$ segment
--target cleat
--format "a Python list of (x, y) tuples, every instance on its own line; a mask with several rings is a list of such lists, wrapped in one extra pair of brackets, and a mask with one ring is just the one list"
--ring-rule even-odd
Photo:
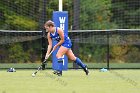
[(57, 71), (57, 75), (60, 76), (62, 76), (62, 71)]
[(53, 74), (60, 76), (62, 76), (62, 71), (54, 71)]
[(87, 76), (89, 73), (87, 66), (85, 66), (84, 70)]
[(53, 74), (57, 74), (58, 71), (54, 71)]

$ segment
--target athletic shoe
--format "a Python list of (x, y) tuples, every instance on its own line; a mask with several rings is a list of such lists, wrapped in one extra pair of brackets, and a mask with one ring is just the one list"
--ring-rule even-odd
[(89, 67), (85, 66), (84, 70), (87, 76), (89, 73), (88, 68)]
[(53, 74), (55, 74), (59, 76), (62, 76), (62, 71), (54, 71)]
[(62, 71), (58, 71), (57, 74), (58, 76), (62, 76)]
[(58, 71), (54, 71), (53, 74), (56, 74), (57, 72)]

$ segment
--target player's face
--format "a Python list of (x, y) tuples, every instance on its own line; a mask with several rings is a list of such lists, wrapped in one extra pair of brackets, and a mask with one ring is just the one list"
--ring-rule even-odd
[(45, 26), (45, 28), (47, 32), (51, 32), (51, 27), (47, 26)]
[(44, 28), (46, 29), (47, 32), (49, 30), (49, 26), (47, 26), (45, 24)]
[(46, 31), (48, 32), (52, 32), (53, 31), (53, 27), (52, 26), (48, 27), (50, 26), (45, 26)]

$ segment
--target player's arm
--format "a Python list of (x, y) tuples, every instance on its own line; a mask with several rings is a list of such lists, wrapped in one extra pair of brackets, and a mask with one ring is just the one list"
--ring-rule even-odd
[(46, 59), (49, 54), (52, 48), (52, 40), (50, 36), (50, 35), (49, 31), (47, 35), (48, 42), (48, 46), (46, 56)]
[(57, 31), (60, 37), (60, 41), (55, 45), (53, 49), (55, 50), (58, 46), (62, 45), (64, 41), (64, 33), (62, 29), (60, 28), (58, 28), (58, 31)]

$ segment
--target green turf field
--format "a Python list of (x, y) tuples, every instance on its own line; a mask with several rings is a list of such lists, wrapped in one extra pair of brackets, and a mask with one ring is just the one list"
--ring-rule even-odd
[(35, 78), (30, 75), (36, 70), (17, 70), (17, 72), (6, 72), (6, 70), (0, 70), (0, 93), (139, 93), (140, 91), (140, 70), (112, 70), (105, 72), (101, 72), (98, 70), (90, 70), (90, 75), (88, 76), (86, 76), (84, 72), (81, 70), (72, 70), (64, 71), (62, 78), (57, 76), (52, 74), (52, 70), (47, 70), (38, 72)]

